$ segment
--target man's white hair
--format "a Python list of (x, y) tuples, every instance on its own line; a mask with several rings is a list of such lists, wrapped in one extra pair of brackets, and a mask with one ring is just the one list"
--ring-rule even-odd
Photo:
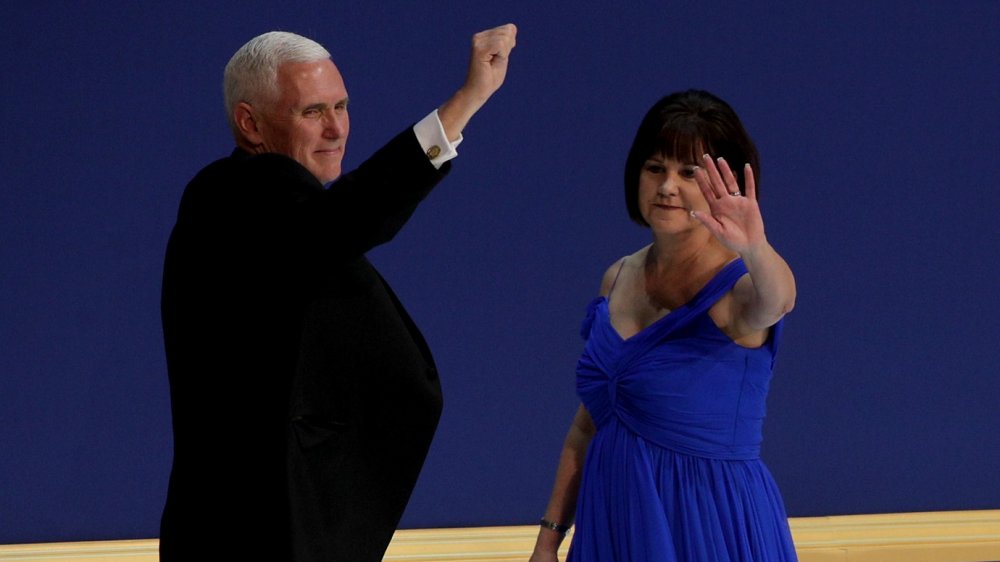
[(277, 77), (278, 69), (282, 64), (296, 62), (310, 62), (330, 58), (330, 53), (320, 44), (308, 38), (290, 32), (272, 31), (255, 37), (242, 46), (232, 57), (225, 68), (223, 85), (225, 106), (228, 121), (235, 135), (239, 135), (232, 111), (241, 101), (253, 105), (264, 106), (277, 100), (280, 94), (278, 90)]

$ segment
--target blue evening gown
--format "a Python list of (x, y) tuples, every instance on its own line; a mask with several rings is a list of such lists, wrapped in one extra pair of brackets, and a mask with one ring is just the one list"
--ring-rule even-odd
[(601, 297), (591, 303), (582, 331), (587, 343), (577, 368), (577, 390), (597, 429), (589, 447), (582, 476), (574, 532), (568, 562), (691, 562), (796, 561), (783, 503), (772, 476), (759, 458), (765, 402), (782, 324), (778, 322), (764, 346), (753, 350), (739, 346), (719, 330), (707, 312), (748, 270), (739, 258), (725, 266), (689, 303), (676, 309), (625, 341), (610, 323), (607, 298)]

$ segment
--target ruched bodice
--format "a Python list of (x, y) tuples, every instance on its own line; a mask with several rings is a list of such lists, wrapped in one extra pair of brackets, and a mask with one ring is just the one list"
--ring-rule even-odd
[(763, 347), (750, 349), (737, 345), (718, 329), (706, 312), (746, 271), (743, 261), (737, 260), (727, 265), (687, 304), (676, 309), (632, 337), (624, 340), (611, 324), (607, 299), (601, 296), (590, 304), (584, 325), (587, 342), (577, 368), (577, 391), (597, 426), (602, 428), (613, 416), (630, 430), (657, 445), (688, 454), (720, 459), (750, 459), (759, 457), (766, 396), (777, 345), (778, 325)]
[(723, 267), (692, 299), (628, 339), (622, 338), (612, 325), (606, 297), (597, 298), (589, 305), (581, 334), (587, 341), (577, 367), (577, 390), (597, 429), (587, 452), (577, 507), (576, 528), (568, 562), (712, 561), (796, 560), (783, 505), (773, 478), (759, 458), (766, 397), (781, 330), (780, 323), (773, 328), (763, 347), (751, 349), (737, 345), (717, 327), (707, 312), (748, 270), (739, 258)]

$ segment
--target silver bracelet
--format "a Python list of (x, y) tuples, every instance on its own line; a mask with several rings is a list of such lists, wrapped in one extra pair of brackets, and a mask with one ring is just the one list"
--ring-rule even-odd
[(544, 518), (540, 518), (540, 526), (551, 530), (556, 532), (563, 536), (565, 536), (568, 531), (570, 527), (566, 525), (557, 524)]

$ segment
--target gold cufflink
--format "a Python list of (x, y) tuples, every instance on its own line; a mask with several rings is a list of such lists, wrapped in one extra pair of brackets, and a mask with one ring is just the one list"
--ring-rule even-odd
[(427, 157), (432, 160), (436, 158), (440, 155), (441, 151), (441, 147), (434, 145), (429, 148), (426, 152)]

